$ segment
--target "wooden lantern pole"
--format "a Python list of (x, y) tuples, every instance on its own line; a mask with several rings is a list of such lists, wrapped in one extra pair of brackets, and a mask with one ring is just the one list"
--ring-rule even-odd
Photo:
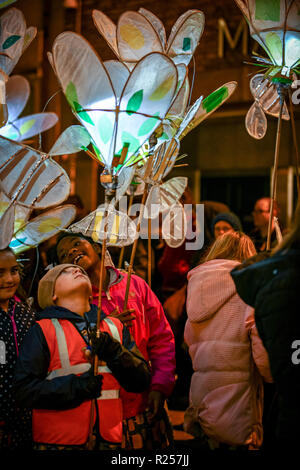
[[(123, 260), (124, 256), (125, 246), (121, 246), (123, 247), (121, 248), (118, 263), (118, 269), (120, 269), (122, 268)], [(133, 202), (134, 194), (131, 194), (129, 200), (128, 208), (127, 213), (129, 216), (130, 209), (131, 207)]]
[(141, 205), (137, 227), (137, 233), (138, 235), (134, 241), (129, 264), (128, 271), (127, 281), (125, 294), (124, 305), (123, 310), (125, 311), (127, 308), (128, 299), (130, 283), (132, 273), (133, 269), (133, 265), (136, 252), (139, 235), (140, 230), (141, 222), (144, 212), (144, 207), (148, 191), (148, 184), (146, 184), (145, 187), (142, 198)]
[(297, 135), (295, 123), (294, 113), (294, 109), (292, 99), (292, 95), (290, 87), (289, 89), (289, 96), (290, 112), (290, 116), (292, 131), (293, 140), (295, 151), (296, 158), (295, 163), (296, 172), (297, 190), (298, 198), (299, 200), (300, 188), (300, 178), (299, 171), (300, 167), (299, 154), (297, 139)]
[(278, 119), (276, 137), (275, 153), (274, 157), (273, 172), (271, 192), (270, 214), (269, 219), (267, 237), (267, 242), (266, 249), (270, 251), (271, 243), (271, 238), (273, 222), (274, 204), (275, 199), (276, 201), (277, 189), (277, 181), (278, 163), (280, 146), (282, 123), (282, 118), (283, 108), (285, 100), (285, 96), (287, 92), (287, 88), (284, 84), (280, 83), (277, 86), (277, 90), (279, 95), (280, 101), (280, 109)]

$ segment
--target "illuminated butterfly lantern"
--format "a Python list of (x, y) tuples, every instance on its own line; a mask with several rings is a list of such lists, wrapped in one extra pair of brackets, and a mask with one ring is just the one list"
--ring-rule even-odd
[[(148, 186), (149, 192), (145, 205), (147, 209), (147, 213), (153, 218), (157, 217), (158, 212), (165, 214), (162, 226), (162, 235), (168, 245), (174, 247), (179, 246), (185, 241), (186, 225), (186, 217), (182, 204), (179, 202), (187, 186), (188, 182), (187, 177), (175, 177), (165, 182), (163, 181), (170, 172), (180, 157), (178, 158), (180, 147), (180, 141), (189, 132), (197, 126), (211, 114), (229, 98), (237, 86), (237, 82), (229, 82), (220, 87), (203, 100), (203, 97), (198, 98), (190, 108), (185, 107), (180, 116), (172, 114), (176, 108), (176, 104), (172, 107), (161, 126), (156, 132), (159, 134), (157, 147), (153, 155), (149, 157), (143, 167), (136, 170), (136, 175)], [(165, 140), (168, 136), (170, 140)], [(157, 211), (152, 211), (154, 207)]]
[(267, 69), (265, 75), (275, 83), (278, 81), (291, 81), (293, 71), (299, 74), (300, 56), (300, 0), (235, 0), (246, 18), (249, 25), (251, 36), (260, 44), (267, 54), (268, 58), (257, 56), (257, 60), (261, 65)]
[(9, 76), (23, 53), (32, 41), (36, 35), (37, 31), (36, 27), (31, 27), (27, 28), (25, 19), (23, 13), (19, 10), (15, 8), (11, 8), (0, 17), (0, 126), (3, 126), (7, 121), (8, 116), (7, 114), (6, 97), (5, 84)]
[(105, 213), (107, 209), (104, 205), (100, 205), (97, 209), (89, 214), (84, 218), (68, 227), (68, 231), (74, 233), (81, 233), (92, 238), (96, 242), (103, 241), (106, 237), (106, 245), (111, 246), (120, 247), (130, 245), (133, 243), (137, 235), (135, 223), (130, 219), (126, 213), (116, 210), (113, 203), (108, 207), (107, 222), (107, 228), (104, 233), (104, 223)]
[(190, 108), (185, 107), (183, 112), (179, 115), (174, 114), (172, 107), (162, 124), (155, 132), (158, 139), (158, 143), (171, 139), (175, 137), (181, 141), (190, 131), (194, 129), (214, 112), (230, 98), (237, 86), (237, 82), (233, 81), (224, 84), (204, 98), (203, 97), (199, 97)]
[[(245, 16), (249, 26), (251, 36), (260, 44), (267, 54), (269, 58), (256, 56), (258, 63), (256, 64), (264, 68), (264, 76), (271, 82), (276, 85), (280, 105), (279, 109), (278, 118), (271, 190), (270, 218), (269, 219), (266, 250), (270, 249), (274, 202), (276, 198), (277, 188), (277, 171), (280, 145), (282, 120), (284, 109), (285, 98), (293, 82), (293, 78), (294, 74), (299, 74), (300, 70), (300, 0), (235, 0)], [(260, 107), (256, 105), (248, 122), (248, 126), (254, 136), (263, 136), (266, 126)], [(296, 137), (295, 133), (293, 130), (293, 138), (295, 147), (297, 152)]]
[(16, 141), (23, 141), (49, 129), (57, 123), (58, 119), (57, 115), (52, 112), (46, 112), (38, 113), (19, 118), (19, 116), (24, 109), (29, 98), (30, 92), (30, 86), (27, 79), (18, 75), (9, 76), (6, 86), (6, 98), (8, 114), (8, 123), (0, 129), (0, 135)]
[[(255, 74), (250, 81), (250, 89), (255, 101), (254, 102), (247, 113), (245, 120), (245, 124), (249, 135), (257, 139), (261, 139), (265, 136), (267, 129), (267, 123), (266, 114), (273, 116), (278, 118), (280, 110), (280, 98), (275, 85), (265, 78), (263, 74)], [(290, 118), (286, 103), (283, 104), (282, 117), (285, 120), (289, 120)]]
[(81, 149), (81, 145), (89, 145), (90, 139), (85, 130), (78, 126), (72, 126), (63, 132), (47, 155), (30, 147), (0, 136), (0, 225), (1, 229), (0, 244), (0, 249), (4, 248), (10, 244), (17, 253), (32, 247), (49, 238), (63, 228), (69, 225), (75, 217), (75, 207), (70, 205), (57, 208), (47, 213), (43, 213), (36, 218), (30, 219), (33, 209), (43, 210), (60, 204), (68, 197), (70, 190), (70, 183), (68, 175), (58, 163), (52, 160), (51, 156), (77, 152)]
[(120, 17), (116, 26), (105, 14), (98, 10), (93, 10), (93, 20), (99, 32), (107, 42), (120, 61), (126, 64), (129, 69), (132, 69), (138, 61), (148, 54), (154, 52), (164, 53), (174, 60), (176, 64), (183, 63), (188, 66), (203, 33), (205, 20), (203, 12), (196, 10), (189, 10), (179, 17), (172, 29), (168, 40), (167, 41), (165, 27), (160, 20), (153, 13), (141, 7), (138, 12), (130, 11), (123, 13)]
[(99, 160), (105, 167), (108, 173), (118, 175), (122, 169), (132, 164), (132, 158), (147, 139), (164, 118), (178, 92), (177, 88), (179, 76), (183, 79), (186, 75), (186, 68), (183, 64), (177, 66), (165, 55), (158, 53), (149, 54), (140, 60), (130, 73), (125, 64), (115, 61), (109, 61), (104, 64), (84, 38), (72, 32), (66, 32), (59, 35), (54, 42), (52, 54), (49, 54), (49, 59), (58, 78), (68, 101), (75, 115), (90, 134), (96, 155)]
[[(131, 70), (136, 64), (140, 60), (149, 53), (158, 52), (166, 54), (177, 64), (183, 64), (188, 65), (200, 41), (204, 28), (205, 18), (203, 12), (196, 10), (189, 10), (179, 17), (172, 29), (168, 40), (167, 40), (165, 28), (161, 21), (151, 12), (141, 7), (138, 12), (130, 11), (123, 13), (119, 19), (117, 26), (103, 13), (97, 10), (93, 10), (93, 16), (94, 22), (98, 30), (119, 59), (122, 62)], [(189, 100), (190, 92), (189, 80), (186, 74), (185, 79), (179, 79), (180, 90), (168, 113), (179, 120), (183, 115)], [(168, 135), (167, 139), (173, 137)]]

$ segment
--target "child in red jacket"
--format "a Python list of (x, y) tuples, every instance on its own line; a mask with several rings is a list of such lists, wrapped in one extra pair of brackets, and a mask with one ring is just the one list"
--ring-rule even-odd
[[(145, 358), (151, 362), (152, 372), (151, 388), (143, 394), (135, 394), (122, 391), (124, 419), (124, 448), (162, 448), (170, 444), (171, 436), (160, 430), (169, 426), (167, 418), (162, 425), (160, 420), (165, 417), (164, 406), (165, 399), (171, 395), (175, 381), (175, 352), (174, 337), (161, 305), (154, 293), (143, 279), (136, 275), (132, 275), (130, 285), (127, 310), (123, 312), (127, 278), (127, 274), (107, 265), (105, 272), (104, 286), (102, 293), (102, 309), (106, 315), (115, 316), (127, 325), (139, 349)], [(93, 286), (93, 303), (98, 304), (99, 291), (98, 291), (100, 272), (100, 246), (81, 234), (64, 232), (58, 240), (56, 248), (58, 261), (62, 263), (73, 263), (85, 269), (89, 276)], [(147, 435), (147, 430), (154, 426), (158, 427), (156, 431)], [(159, 437), (157, 441), (153, 435), (157, 432)]]

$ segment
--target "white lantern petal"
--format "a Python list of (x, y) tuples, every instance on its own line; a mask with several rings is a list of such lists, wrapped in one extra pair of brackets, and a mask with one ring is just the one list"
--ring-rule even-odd
[(245, 120), (245, 124), (247, 131), (249, 135), (256, 139), (261, 139), (265, 136), (267, 129), (267, 120), (264, 112), (261, 106), (255, 101), (247, 113)]
[(186, 217), (183, 206), (179, 203), (175, 203), (177, 204), (172, 205), (163, 220), (162, 227), (162, 238), (165, 240), (166, 244), (172, 248), (177, 248), (183, 244), (185, 240), (186, 236), (187, 228), (187, 222)]
[(59, 155), (76, 153), (82, 150), (83, 147), (88, 147), (91, 141), (91, 138), (87, 131), (83, 126), (78, 125), (74, 125), (67, 128), (59, 137), (51, 149), (48, 155)]
[(0, 52), (7, 54), (8, 57), (1, 55), (0, 58), (0, 68), (9, 76), (21, 56), (23, 49), (25, 33), (26, 33), (26, 24), (24, 16), (22, 12), (15, 8), (11, 8), (4, 13), (0, 18)]
[[(280, 103), (280, 99), (275, 85), (265, 78), (263, 74), (257, 74), (251, 78), (250, 83), (250, 89), (253, 95), (259, 102), (265, 113), (266, 113), (275, 117), (279, 117)], [(290, 119), (289, 114), (286, 104), (284, 102), (282, 117), (283, 119), (288, 120)]]
[(128, 146), (128, 152), (126, 162), (127, 166), (132, 162), (131, 156), (135, 154), (143, 143), (147, 140), (165, 116), (173, 100), (177, 85), (178, 79), (178, 75), (176, 67), (172, 61), (165, 55), (158, 53), (152, 53), (143, 58), (136, 66), (132, 72), (121, 98), (120, 113), (116, 144), (116, 153), (120, 153), (123, 146)]
[(133, 66), (146, 55), (152, 52), (163, 52), (163, 48), (157, 32), (148, 19), (140, 13), (132, 11), (124, 12), (119, 19), (117, 27), (117, 43), (121, 61), (125, 62), (129, 66)]
[(122, 62), (110, 60), (111, 61), (105, 61), (104, 64), (106, 68), (107, 72), (110, 77), (115, 93), (118, 102), (120, 101), (120, 97), (122, 93), (124, 87), (129, 77), (130, 72), (129, 71), (125, 64), (122, 63)]
[(14, 230), (15, 210), (15, 209), (14, 205), (10, 205), (0, 218), (0, 250), (2, 250), (6, 248), (9, 244), (12, 238)]
[(179, 17), (172, 29), (166, 48), (167, 54), (171, 57), (175, 57), (179, 55), (187, 55), (188, 61), (191, 59), (200, 40), (204, 29), (205, 18), (203, 12), (196, 10), (189, 10)]
[(235, 90), (237, 86), (237, 82), (234, 81), (226, 83), (220, 87), (203, 99), (201, 104), (193, 120), (186, 127), (181, 134), (180, 139), (186, 136), (188, 132), (189, 132), (200, 124), (204, 120), (206, 119), (222, 105), (229, 99)]
[[(119, 246), (117, 247), (126, 246), (132, 244), (136, 236), (137, 236), (136, 227), (133, 221), (129, 218), (127, 214), (116, 210), (111, 206), (109, 206), (107, 219), (105, 220), (105, 206), (100, 206), (83, 219), (71, 225), (68, 229), (70, 232), (77, 233), (81, 233), (92, 238), (96, 242), (102, 242), (106, 238), (107, 246)], [(105, 224), (107, 224), (107, 229), (105, 233)]]
[(95, 25), (99, 32), (103, 37), (116, 55), (118, 58), (119, 56), (117, 44), (116, 37), (116, 25), (102, 12), (98, 10), (94, 9), (92, 13), (93, 20)]
[(60, 165), (44, 155), (29, 147), (0, 136), (0, 177), (1, 187), (8, 197), (28, 206), (34, 205), (38, 208), (44, 208), (61, 203), (68, 197), (70, 190), (70, 181), (67, 174)]
[(28, 28), (27, 27), (26, 32), (24, 38), (22, 53), (24, 53), (36, 36), (37, 34), (37, 28), (32, 26)]
[(13, 122), (21, 114), (24, 109), (29, 97), (30, 93), (30, 86), (28, 81), (25, 77), (18, 75), (12, 75), (6, 83), (6, 99), (8, 110), (8, 122)]
[(76, 207), (73, 205), (65, 205), (46, 212), (36, 217), (28, 222), (15, 233), (11, 241), (10, 246), (16, 254), (18, 254), (38, 245), (44, 241), (50, 238), (69, 225), (74, 219), (76, 215)]
[(34, 114), (15, 120), (11, 125), (7, 125), (0, 129), (0, 135), (18, 141), (22, 141), (30, 138), (53, 127), (58, 121), (58, 118), (56, 114), (52, 112), (46, 112), (44, 113)]
[(110, 166), (114, 155), (111, 146), (115, 129), (115, 121), (116, 97), (109, 77), (105, 67), (90, 45), (83, 37), (75, 33), (70, 32), (66, 32), (61, 34), (54, 40), (53, 51), (53, 60), (56, 72), (61, 84), (66, 97), (74, 112), (82, 124), (87, 130), (100, 150), (104, 162), (108, 167)]
[(152, 25), (156, 31), (160, 39), (162, 45), (162, 49), (164, 50), (167, 42), (165, 29), (163, 24), (160, 19), (153, 14), (153, 13), (148, 10), (144, 8), (139, 8), (138, 12), (142, 15), (148, 19), (148, 20)]

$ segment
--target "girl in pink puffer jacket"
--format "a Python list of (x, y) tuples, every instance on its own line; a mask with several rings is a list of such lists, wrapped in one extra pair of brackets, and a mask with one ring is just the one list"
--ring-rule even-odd
[(194, 371), (190, 388), (190, 405), (185, 414), (184, 428), (188, 432), (203, 439), (211, 448), (219, 447), (221, 442), (233, 446), (248, 446), (248, 448), (257, 449), (261, 446), (263, 437), (262, 424), (263, 394), (263, 378), (267, 381), (272, 381), (267, 354), (257, 333), (254, 318), (254, 310), (245, 304), (237, 294), (230, 272), (235, 267), (243, 261), (255, 254), (255, 248), (250, 238), (241, 233), (230, 231), (217, 239), (203, 263), (188, 273), (187, 310), (188, 319), (185, 328), (185, 340), (188, 345)]

